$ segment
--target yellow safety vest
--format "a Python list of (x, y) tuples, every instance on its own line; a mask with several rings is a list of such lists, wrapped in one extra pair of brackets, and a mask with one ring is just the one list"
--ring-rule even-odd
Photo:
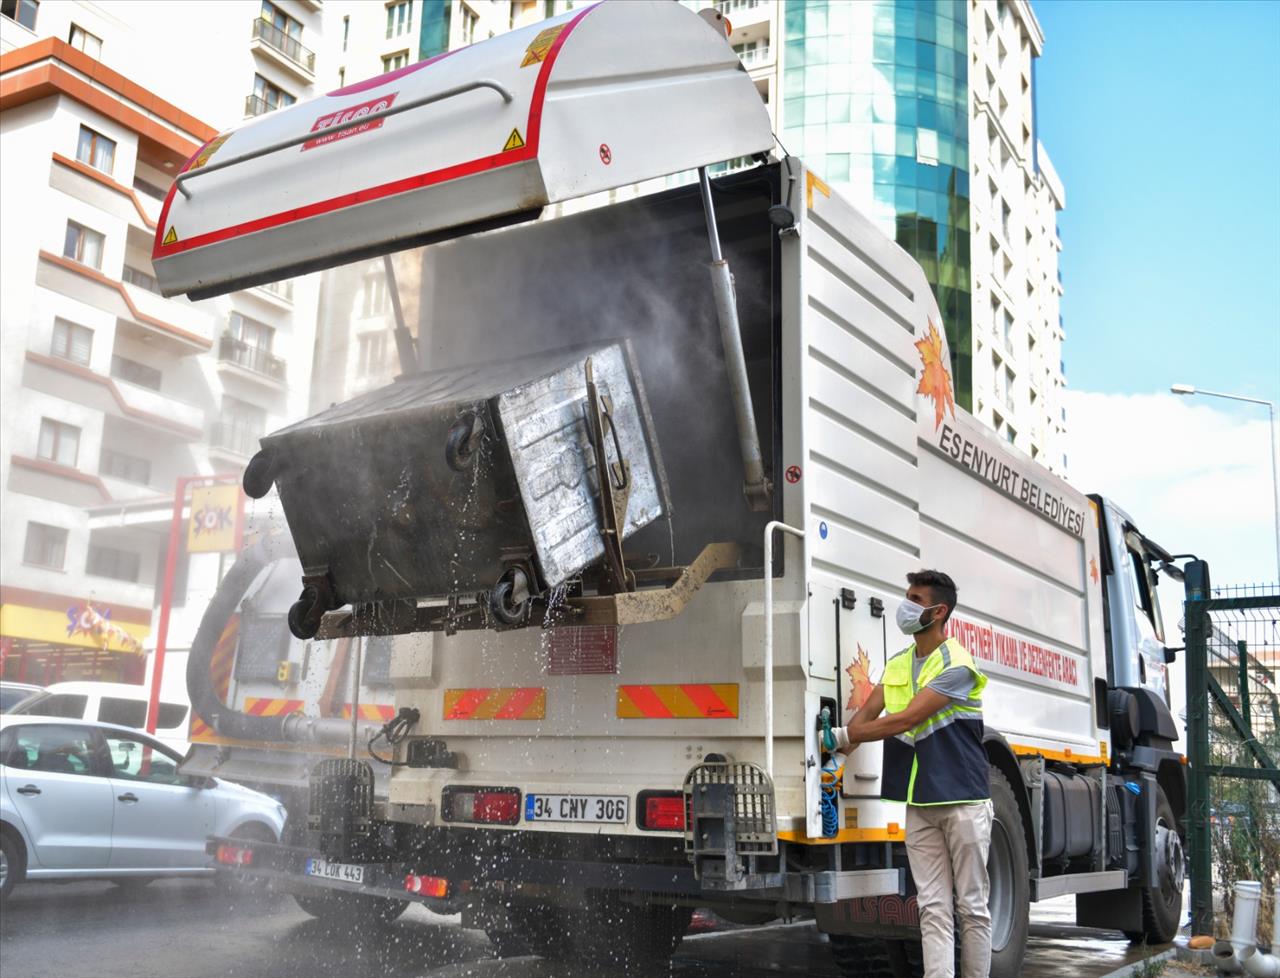
[(972, 673), (975, 683), (964, 703), (953, 702), (912, 729), (886, 740), (883, 754), (882, 799), (922, 806), (980, 801), (989, 798), (988, 762), (983, 744), (982, 694), (988, 680), (977, 668), (969, 652), (955, 639), (948, 639), (926, 658), (917, 678), (913, 679), (914, 644), (888, 661), (882, 681), (886, 713), (892, 714), (904, 711), (914, 696), (949, 668), (964, 667)]

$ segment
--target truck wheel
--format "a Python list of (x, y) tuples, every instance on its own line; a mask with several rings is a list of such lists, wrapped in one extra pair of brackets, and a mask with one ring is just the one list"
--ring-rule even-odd
[(992, 919), (992, 958), (990, 978), (1019, 978), (1028, 937), (1030, 894), (1027, 846), (1023, 824), (1017, 799), (1006, 777), (996, 767), (990, 766), (989, 775), (993, 812), (992, 838), (988, 859), (990, 883), (989, 905)]
[(358, 894), (313, 892), (304, 894), (295, 892), (293, 896), (296, 903), (304, 912), (317, 919), (333, 925), (356, 927), (367, 924), (389, 924), (402, 915), (408, 906), (408, 901), (383, 897), (363, 896)]
[(1185, 872), (1184, 843), (1174, 811), (1163, 789), (1157, 785), (1156, 789), (1155, 834), (1156, 860), (1158, 879), (1156, 885), (1141, 888), (1143, 930), (1125, 933), (1132, 943), (1163, 944), (1173, 941), (1178, 932), (1181, 913)]

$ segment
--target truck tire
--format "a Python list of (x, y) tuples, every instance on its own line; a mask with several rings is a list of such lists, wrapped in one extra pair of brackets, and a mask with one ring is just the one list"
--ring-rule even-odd
[(489, 937), (500, 957), (534, 954), (558, 961), (570, 960), (599, 966), (632, 967), (638, 962), (662, 962), (670, 958), (688, 929), (693, 913), (692, 908), (670, 905), (632, 905), (614, 894), (595, 891), (587, 893), (588, 908), (565, 908), (526, 905), (511, 911), (513, 930)]
[[(1017, 799), (1006, 777), (992, 765), (989, 770), (990, 789), (993, 808), (992, 836), (988, 862), (991, 889), (989, 903), (992, 919), (992, 958), (989, 978), (1020, 978), (1028, 934), (1030, 893), (1027, 850), (1022, 818)], [(890, 976), (894, 978), (917, 978), (924, 973), (920, 940), (880, 940), (833, 934), (829, 936), (834, 959), (845, 975)], [(956, 934), (957, 974), (959, 970), (959, 933)]]
[(1141, 888), (1143, 930), (1124, 933), (1135, 944), (1164, 944), (1173, 941), (1178, 932), (1182, 908), (1183, 884), (1185, 877), (1184, 843), (1177, 818), (1163, 788), (1156, 785), (1156, 839), (1158, 880), (1156, 885)]
[(312, 917), (332, 925), (355, 927), (369, 924), (382, 925), (391, 923), (404, 913), (408, 906), (408, 901), (391, 898), (367, 896), (349, 893), (316, 891), (308, 893), (293, 893), (294, 900), (301, 909)]
[(1008, 780), (996, 767), (990, 766), (989, 775), (993, 812), (992, 836), (988, 862), (991, 889), (989, 900), (992, 919), (992, 957), (990, 978), (1020, 978), (1029, 930), (1030, 887), (1027, 844), (1019, 803)]

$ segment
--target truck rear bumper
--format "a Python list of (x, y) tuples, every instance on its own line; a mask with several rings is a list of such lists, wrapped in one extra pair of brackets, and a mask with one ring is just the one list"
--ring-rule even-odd
[[(334, 891), (411, 900), (442, 914), (457, 913), (471, 900), (470, 893), (499, 882), (542, 885), (571, 890), (609, 890), (672, 895), (693, 906), (712, 906), (728, 899), (782, 901), (798, 905), (834, 904), (844, 900), (906, 894), (906, 870), (897, 868), (782, 873), (778, 886), (730, 893), (703, 888), (691, 866), (510, 857), (481, 865), (460, 863), (441, 856), (426, 862), (389, 861), (362, 864), (363, 882), (355, 883), (307, 874), (308, 860), (323, 858), (320, 852), (307, 848), (210, 836), (205, 850), (217, 860), (220, 871), (275, 881), (286, 889), (323, 888)], [(406, 879), (423, 875), (447, 881), (444, 897), (423, 896), (406, 887)], [(236, 856), (230, 863), (219, 858), (220, 852)]]
[[(314, 889), (318, 888), (343, 893), (407, 900), (420, 903), (437, 913), (450, 914), (459, 912), (464, 894), (455, 893), (453, 885), (448, 887), (443, 897), (434, 897), (412, 892), (406, 885), (406, 879), (421, 872), (416, 867), (404, 862), (362, 863), (363, 882), (356, 883), (307, 874), (309, 860), (324, 858), (318, 851), (300, 847), (211, 836), (206, 843), (206, 852), (214, 858), (219, 871), (238, 876), (269, 880), (287, 890)], [(224, 860), (219, 853), (236, 855), (234, 861)]]

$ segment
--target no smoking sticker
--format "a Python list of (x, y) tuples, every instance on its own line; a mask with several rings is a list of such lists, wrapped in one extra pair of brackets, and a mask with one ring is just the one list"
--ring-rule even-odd
[(801, 480), (802, 474), (801, 466), (793, 465), (786, 468), (784, 475), (787, 482), (791, 484), (796, 484)]
[(599, 156), (602, 163), (608, 166), (612, 161), (612, 152), (608, 144), (602, 143), (599, 148)]

